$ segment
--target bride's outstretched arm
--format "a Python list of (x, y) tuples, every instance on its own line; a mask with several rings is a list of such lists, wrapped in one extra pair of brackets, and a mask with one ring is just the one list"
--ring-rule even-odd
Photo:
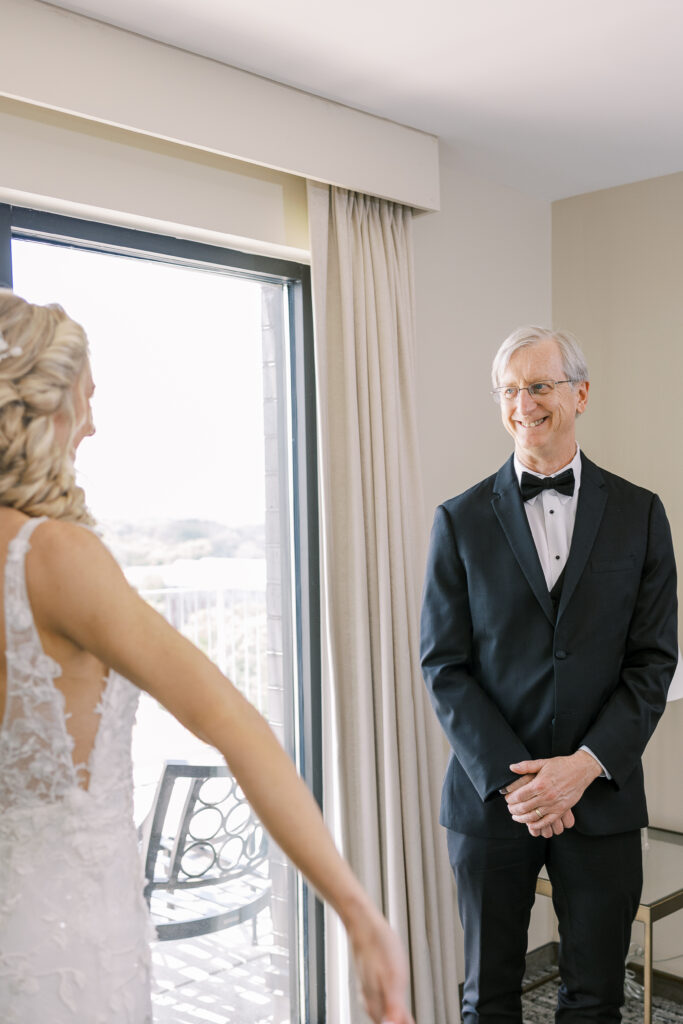
[(368, 1011), (373, 1020), (409, 1024), (413, 1021), (406, 1007), (407, 966), (400, 943), (336, 849), (313, 798), (264, 719), (205, 655), (180, 635), (132, 589), (104, 545), (90, 531), (68, 523), (48, 522), (35, 532), (28, 564), (30, 592), (36, 618), (42, 629), (66, 638), (153, 695), (199, 738), (214, 745), (225, 758), (242, 789), (273, 838), (341, 917), (351, 942)]

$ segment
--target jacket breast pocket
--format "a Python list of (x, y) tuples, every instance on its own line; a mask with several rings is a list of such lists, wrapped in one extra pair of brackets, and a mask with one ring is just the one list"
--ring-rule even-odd
[(614, 559), (591, 559), (591, 570), (596, 573), (617, 572), (630, 571), (634, 570), (636, 566), (635, 559), (631, 556)]

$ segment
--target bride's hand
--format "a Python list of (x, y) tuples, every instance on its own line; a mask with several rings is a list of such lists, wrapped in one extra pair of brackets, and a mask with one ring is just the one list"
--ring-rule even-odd
[(414, 1024), (414, 1020), (407, 1007), (406, 998), (408, 971), (406, 957), (400, 941), (384, 918), (373, 907), (371, 912), (363, 916), (359, 923), (349, 928), (349, 935), (366, 1011), (375, 1024)]

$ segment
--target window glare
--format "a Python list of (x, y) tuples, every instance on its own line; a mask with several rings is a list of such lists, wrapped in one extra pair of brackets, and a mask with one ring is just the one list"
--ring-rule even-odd
[[(94, 382), (106, 379), (109, 386), (97, 389), (93, 402), (95, 425), (116, 423), (116, 429), (100, 430), (95, 441), (83, 441), (78, 458), (79, 477), (96, 518), (112, 519), (165, 516), (171, 503), (177, 518), (208, 517), (232, 526), (263, 522), (264, 507), (263, 394), (261, 355), (261, 286), (257, 282), (199, 270), (14, 239), (12, 249), (15, 292), (36, 303), (57, 302), (85, 328), (91, 341)], [(102, 277), (106, 280), (106, 303), (102, 303)], [(105, 462), (108, 474), (94, 471)]]

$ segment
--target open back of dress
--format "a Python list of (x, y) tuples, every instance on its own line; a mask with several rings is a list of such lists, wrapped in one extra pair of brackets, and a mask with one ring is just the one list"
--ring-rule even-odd
[(27, 594), (25, 564), (31, 533), (43, 520), (30, 518), (7, 547), (4, 596), (7, 678), (5, 711), (0, 731), (0, 1005), (3, 1024), (144, 1024), (151, 1021), (150, 992), (149, 915), (142, 895), (143, 878), (132, 814), (131, 735), (139, 691), (122, 677), (110, 672), (94, 712), (101, 717), (87, 766), (88, 789), (82, 787), (82, 773), (72, 759), (73, 741), (68, 733), (64, 698), (54, 681), (61, 675), (60, 665), (44, 653)]

